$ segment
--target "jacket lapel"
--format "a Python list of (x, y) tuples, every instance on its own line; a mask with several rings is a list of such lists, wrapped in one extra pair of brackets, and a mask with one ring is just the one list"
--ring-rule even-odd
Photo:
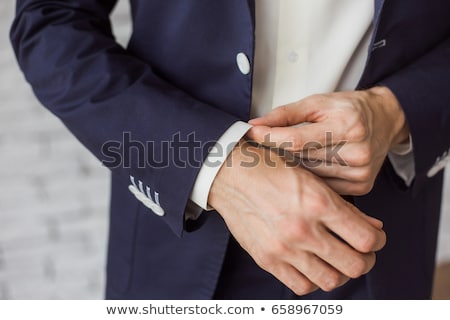
[(381, 15), (385, 2), (385, 0), (375, 0), (375, 4), (374, 21), (374, 32), (372, 37), (371, 46), (369, 47), (372, 47), (373, 43), (374, 43), (380, 20)]
[(375, 0), (375, 11), (374, 22), (375, 26), (377, 26), (379, 21), (380, 15), (384, 5), (385, 1), (386, 0)]

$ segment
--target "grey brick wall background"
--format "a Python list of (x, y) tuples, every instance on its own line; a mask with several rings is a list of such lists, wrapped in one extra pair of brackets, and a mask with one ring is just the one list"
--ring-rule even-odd
[[(0, 195), (0, 299), (103, 299), (108, 214), (109, 178), (107, 170), (75, 140), (59, 121), (38, 103), (19, 71), (9, 44), (8, 33), (13, 15), (15, 0), (0, 1)], [(438, 262), (450, 261), (450, 190), (446, 187), (443, 219), (439, 241)], [(127, 1), (122, 0), (113, 16), (115, 33), (121, 43), (125, 43), (130, 31)], [(450, 180), (450, 174), (447, 174), (447, 185)]]

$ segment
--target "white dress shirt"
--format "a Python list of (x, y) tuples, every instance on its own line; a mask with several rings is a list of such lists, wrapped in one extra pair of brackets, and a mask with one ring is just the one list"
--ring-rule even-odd
[[(374, 4), (372, 0), (256, 0), (255, 55), (253, 70), (253, 85), (251, 113), (252, 117), (262, 116), (278, 106), (297, 101), (312, 94), (349, 90), (354, 90), (364, 70), (373, 29)], [(220, 166), (211, 166), (206, 163), (223, 163), (234, 145), (244, 136), (251, 126), (244, 122), (237, 122), (228, 129), (217, 143), (223, 147), (219, 150), (228, 150), (219, 156), (216, 150), (211, 151), (207, 162), (202, 166), (191, 194), (191, 200), (202, 209), (209, 209), (207, 202), (210, 188)], [(414, 176), (414, 164), (411, 145), (407, 144), (390, 159), (402, 165), (393, 166), (406, 183), (411, 183)], [(249, 60), (242, 53), (237, 56), (238, 67), (244, 74), (249, 72)], [(194, 218), (198, 214), (188, 209), (187, 218)]]

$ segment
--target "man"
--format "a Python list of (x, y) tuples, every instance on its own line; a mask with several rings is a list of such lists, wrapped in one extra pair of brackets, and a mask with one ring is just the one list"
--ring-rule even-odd
[[(112, 171), (112, 189), (107, 298), (156, 299), (265, 298), (428, 298), (431, 291), (443, 169), (450, 142), (449, 89), (450, 26), (448, 22), (449, 2), (441, 0), (431, 2), (390, 0), (364, 1), (203, 1), (132, 1), (133, 35), (126, 50), (115, 43), (108, 20), (116, 0), (86, 0), (54, 1), (18, 0), (17, 14), (10, 36), (19, 61), (38, 98)], [(244, 135), (270, 147), (265, 149), (247, 142)], [(352, 205), (337, 194), (356, 196)]]

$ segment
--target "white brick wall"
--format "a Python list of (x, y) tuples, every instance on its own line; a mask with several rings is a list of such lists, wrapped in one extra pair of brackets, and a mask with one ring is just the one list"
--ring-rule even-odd
[[(0, 236), (0, 299), (102, 299), (104, 289), (104, 274), (108, 217), (109, 177), (107, 170), (77, 142), (61, 123), (38, 103), (19, 71), (10, 47), (7, 33), (13, 16), (14, 1), (1, 1), (0, 6), (0, 40), (4, 45), (0, 47)], [(122, 28), (122, 39), (126, 38), (126, 29)], [(121, 17), (116, 15), (116, 19), (120, 24)], [(121, 8), (122, 17), (125, 11)]]
[[(103, 298), (106, 247), (107, 207), (109, 192), (109, 179), (107, 171), (79, 144), (56, 118), (39, 105), (19, 71), (8, 43), (7, 34), (12, 19), (15, 0), (0, 1), (0, 63), (0, 299), (99, 299)], [(450, 260), (450, 190), (446, 189), (443, 221), (439, 251), (439, 260), (445, 259)], [(127, 15), (127, 1), (122, 0), (114, 16), (117, 37), (121, 43), (125, 43), (130, 31)]]

